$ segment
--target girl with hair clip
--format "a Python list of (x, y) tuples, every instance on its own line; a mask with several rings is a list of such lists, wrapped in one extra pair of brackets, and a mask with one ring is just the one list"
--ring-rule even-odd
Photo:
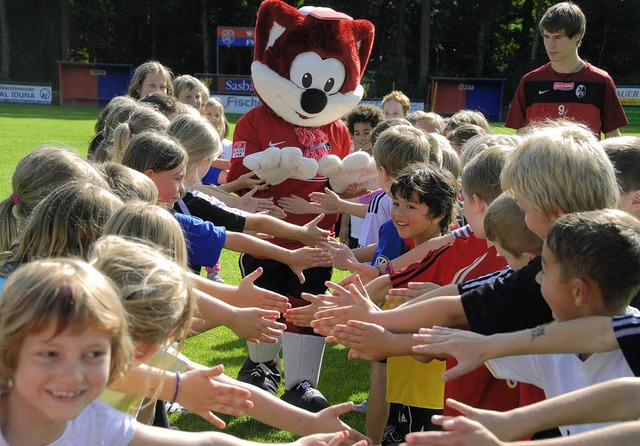
[(103, 162), (112, 160), (122, 163), (117, 154), (124, 153), (133, 136), (148, 131), (153, 131), (162, 132), (166, 129), (170, 122), (168, 118), (161, 113), (151, 108), (143, 107), (132, 112), (126, 121), (117, 125), (113, 131), (113, 136), (110, 147), (103, 145), (99, 151), (99, 155), (96, 156), (96, 161)]
[[(5, 294), (0, 301), (0, 414), (0, 441), (4, 444), (21, 444), (58, 445), (69, 444), (126, 446), (169, 445), (229, 445), (248, 446), (257, 444), (216, 432), (186, 433), (137, 424), (131, 415), (120, 412), (95, 399), (109, 383), (127, 371), (133, 356), (122, 304), (111, 282), (93, 267), (79, 260), (63, 259), (34, 261), (18, 269), (8, 281)], [(299, 446), (336, 446), (347, 438), (348, 431), (332, 434), (317, 434), (291, 443)]]
[[(0, 269), (6, 277), (18, 266), (36, 259), (66, 256), (85, 258), (92, 243), (100, 237), (104, 226), (113, 211), (123, 205), (122, 201), (106, 189), (87, 182), (76, 181), (56, 189), (36, 206), (29, 220), (22, 230), (19, 238), (9, 250), (0, 254)], [(0, 277), (0, 292), (4, 279)]]
[[(112, 401), (118, 397), (125, 406), (135, 399), (133, 395), (141, 395), (140, 389), (147, 389), (144, 395), (176, 401), (192, 412), (201, 416), (221, 429), (226, 424), (210, 411), (215, 410), (239, 417), (246, 412), (260, 421), (292, 432), (299, 435), (348, 429), (351, 441), (362, 439), (361, 435), (340, 421), (338, 416), (352, 408), (351, 402), (332, 407), (319, 414), (314, 414), (290, 405), (260, 390), (235, 380), (223, 374), (223, 366), (208, 368), (192, 362), (182, 355), (179, 360), (187, 361), (188, 371), (169, 368), (176, 373), (168, 373), (157, 368), (172, 364), (165, 359), (151, 358), (142, 366), (135, 367), (124, 377), (115, 382), (110, 389), (129, 393), (109, 392), (101, 396)], [(135, 347), (136, 356), (135, 360), (138, 364), (153, 355), (158, 346), (182, 341), (188, 333), (192, 303), (190, 280), (183, 268), (158, 252), (158, 247), (139, 243), (109, 234), (96, 242), (91, 257), (93, 265), (113, 281), (119, 290), (130, 321), (129, 328)], [(184, 249), (184, 241), (176, 252)]]
[(62, 147), (45, 146), (33, 150), (19, 161), (12, 176), (12, 192), (9, 197), (0, 203), (0, 252), (9, 250), (18, 237), (18, 231), (25, 223), (38, 203), (44, 199), (52, 190), (73, 180), (86, 180), (97, 185), (106, 186), (100, 175), (92, 165), (78, 155)]
[(127, 94), (135, 99), (140, 99), (152, 93), (157, 91), (168, 94), (173, 95), (173, 75), (170, 69), (166, 67), (159, 62), (154, 60), (150, 60), (138, 66), (134, 72), (127, 91)]
[[(189, 263), (197, 267), (215, 265), (223, 247), (240, 252), (247, 252), (265, 258), (272, 258), (288, 265), (299, 278), (301, 283), (305, 282), (303, 270), (330, 263), (329, 255), (320, 248), (305, 247), (295, 250), (290, 250), (276, 246), (254, 237), (239, 233), (229, 232), (223, 227), (214, 226), (212, 223), (190, 215), (174, 213), (183, 230), (188, 243)], [(150, 177), (158, 189), (158, 203), (167, 209), (172, 209), (184, 191), (184, 182), (187, 164), (187, 154), (181, 145), (173, 137), (146, 132), (133, 138), (123, 154), (117, 152), (113, 155), (125, 165), (141, 172)]]

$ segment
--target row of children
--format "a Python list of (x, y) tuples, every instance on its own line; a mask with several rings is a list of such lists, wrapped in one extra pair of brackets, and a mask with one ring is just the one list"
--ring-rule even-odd
[[(284, 249), (241, 232), (250, 231), (290, 238), (314, 247), (327, 239), (328, 232), (316, 226), (322, 216), (303, 226), (292, 225), (268, 215), (237, 211), (194, 189), (222, 150), (218, 132), (200, 115), (182, 107), (163, 111), (173, 118), (121, 96), (110, 103), (97, 122), (92, 157), (102, 162), (94, 165), (60, 147), (41, 147), (21, 159), (13, 175), (11, 196), (0, 205), (3, 285), (7, 282), (3, 300), (10, 296), (15, 282), (24, 282), (24, 274), (31, 275), (34, 263), (48, 275), (25, 294), (37, 295), (43, 283), (63, 283), (48, 291), (50, 300), (57, 301), (61, 289), (77, 288), (73, 278), (88, 265), (60, 260), (60, 256), (79, 258), (103, 265), (102, 274), (114, 267), (112, 279), (119, 287), (126, 314), (126, 327), (118, 320), (119, 342), (131, 337), (136, 347), (117, 354), (115, 341), (111, 379), (108, 372), (88, 390), (84, 383), (44, 390), (49, 398), (38, 405), (31, 400), (24, 417), (3, 417), (3, 433), (11, 444), (48, 444), (55, 441), (95, 444), (118, 438), (119, 444), (176, 444), (243, 443), (227, 436), (215, 434), (190, 435), (157, 433), (133, 422), (131, 418), (92, 402), (109, 382), (110, 390), (100, 397), (121, 410), (141, 417), (142, 397), (177, 402), (221, 428), (225, 424), (210, 411), (214, 410), (233, 415), (248, 413), (265, 422), (301, 435), (323, 431), (340, 433), (301, 439), (302, 444), (333, 444), (356, 441), (364, 437), (341, 422), (337, 416), (351, 409), (351, 403), (330, 407), (317, 414), (299, 409), (264, 392), (222, 375), (222, 367), (204, 368), (180, 356), (176, 361), (172, 343), (179, 346), (186, 336), (225, 323), (240, 337), (255, 342), (270, 343), (282, 332), (283, 325), (274, 320), (289, 307), (286, 298), (253, 285), (261, 270), (249, 275), (237, 286), (214, 283), (186, 270), (215, 265), (223, 245), (288, 264), (303, 283), (305, 269), (329, 262), (329, 255), (317, 248)], [(41, 315), (50, 315), (28, 329), (28, 334), (51, 341), (58, 350), (39, 354), (43, 356), (66, 356), (79, 335), (85, 338), (87, 327), (102, 327), (102, 323), (80, 305), (81, 295), (66, 296), (61, 320), (57, 311), (40, 311)], [(22, 413), (24, 406), (14, 406), (14, 398), (22, 402), (25, 382), (10, 365), (3, 364), (5, 387), (3, 403), (11, 405), (11, 413)], [(82, 353), (81, 361), (69, 362), (59, 374), (61, 380), (82, 374), (79, 367), (93, 355), (108, 357), (99, 363), (109, 366), (108, 351)], [(105, 234), (123, 235), (154, 246), (139, 246), (127, 240), (115, 239)], [(21, 337), (0, 342), (19, 351), (22, 347)], [(69, 308), (77, 308), (84, 319), (67, 321)], [(114, 326), (121, 310), (117, 308), (104, 312)], [(55, 416), (69, 401), (76, 403), (73, 410)], [(265, 200), (245, 200), (241, 202), (255, 209)], [(220, 194), (234, 205), (241, 201), (235, 196)], [(91, 284), (102, 285), (91, 270)], [(158, 93), (159, 104), (172, 104)], [(62, 281), (56, 282), (52, 272), (60, 272)], [(25, 429), (24, 420), (30, 420), (31, 431)], [(105, 306), (114, 300), (98, 298)], [(94, 256), (104, 252), (104, 263)], [(73, 342), (61, 341), (71, 334)], [(91, 290), (88, 299), (99, 292)]]
[[(408, 253), (417, 257), (393, 259), (379, 268), (353, 264), (349, 266), (360, 275), (334, 288), (340, 297), (318, 296), (339, 306), (317, 312), (313, 326), (321, 333), (352, 348), (350, 355), (374, 361), (389, 357), (388, 400), (425, 409), (441, 409), (444, 400), (442, 390), (437, 388), (444, 366), (433, 360), (427, 367), (395, 356), (413, 354), (416, 341), (408, 334), (432, 325), (467, 326), (479, 333), (492, 333), (530, 327), (554, 318), (560, 321), (593, 315), (635, 314), (627, 306), (640, 287), (634, 272), (638, 267), (638, 210), (640, 187), (637, 171), (640, 148), (637, 137), (614, 138), (600, 144), (587, 129), (571, 123), (556, 122), (532, 127), (514, 147), (489, 147), (500, 137), (486, 136), (475, 137), (462, 146), (463, 155), (470, 152), (461, 175), (464, 215), (474, 233), (469, 236), (453, 231), (454, 243), (440, 247), (447, 239), (433, 239), (425, 245), (425, 220), (433, 227), (435, 217), (446, 219), (448, 215), (430, 201), (423, 188), (436, 197), (422, 168), (414, 167), (385, 179), (392, 163), (384, 157), (384, 135), (374, 144), (374, 155), (381, 173), (381, 182), (393, 196), (392, 221), (399, 236), (424, 243)], [(598, 354), (580, 359), (570, 355), (557, 365), (554, 358), (544, 360), (545, 365), (491, 366), (493, 376), (514, 381), (493, 382), (487, 369), (481, 368), (471, 377), (446, 382), (443, 394), (485, 409), (506, 410), (544, 397), (521, 383), (537, 384), (549, 397), (617, 376), (632, 376), (637, 367), (637, 355), (625, 352), (626, 359), (619, 353), (605, 361)], [(413, 430), (429, 429), (428, 411), (409, 410)], [(420, 296), (395, 309), (380, 312), (376, 304), (386, 300), (396, 302)], [(376, 443), (384, 415), (370, 414), (379, 418), (374, 431), (366, 430)], [(403, 150), (394, 150), (392, 158), (400, 159), (412, 150), (408, 143)], [(581, 432), (585, 428), (571, 426), (560, 429), (564, 435)], [(612, 364), (594, 373), (587, 364)], [(617, 207), (627, 212), (605, 211), (585, 212)], [(512, 268), (484, 276), (505, 266), (507, 261)], [(421, 262), (395, 272), (417, 258)], [(492, 247), (478, 239), (488, 237)], [(445, 415), (456, 413), (445, 406)], [(364, 288), (359, 280), (371, 281)], [(413, 150), (421, 144), (414, 138)], [(448, 370), (456, 364), (447, 362)]]

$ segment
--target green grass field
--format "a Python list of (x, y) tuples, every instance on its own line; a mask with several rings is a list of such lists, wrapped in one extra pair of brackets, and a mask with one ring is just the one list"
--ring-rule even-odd
[[(7, 197), (11, 192), (11, 175), (18, 161), (32, 149), (45, 144), (60, 145), (74, 150), (81, 154), (86, 154), (86, 147), (93, 134), (93, 127), (100, 110), (96, 108), (76, 108), (53, 106), (35, 106), (0, 103), (0, 197)], [(329, 345), (326, 351), (319, 388), (332, 404), (350, 400), (359, 402), (365, 398), (368, 390), (368, 364), (361, 361), (347, 361), (347, 350), (341, 346)], [(184, 353), (192, 359), (204, 365), (224, 364), (227, 373), (234, 378), (246, 357), (245, 344), (226, 328), (219, 328), (190, 339), (185, 344)], [(247, 417), (233, 419), (223, 416), (228, 425), (225, 432), (250, 440), (266, 442), (280, 442), (289, 441), (294, 437), (285, 432), (275, 430)], [(224, 250), (222, 257), (222, 276), (228, 283), (237, 284), (240, 278), (237, 262), (238, 254)], [(171, 420), (182, 430), (206, 430), (213, 427), (195, 415), (174, 415)], [(344, 421), (359, 430), (364, 431), (364, 415), (351, 413), (343, 417)], [(640, 126), (625, 127), (622, 133), (640, 136)], [(512, 133), (500, 124), (494, 124), (495, 133)], [(229, 116), (234, 123), (239, 116)]]

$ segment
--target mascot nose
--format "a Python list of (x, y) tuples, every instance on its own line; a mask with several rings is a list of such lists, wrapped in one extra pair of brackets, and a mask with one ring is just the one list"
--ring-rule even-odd
[(307, 113), (312, 114), (316, 114), (322, 111), (325, 107), (327, 103), (327, 97), (325, 93), (321, 90), (317, 89), (308, 89), (302, 94), (301, 99), (301, 106), (303, 110)]

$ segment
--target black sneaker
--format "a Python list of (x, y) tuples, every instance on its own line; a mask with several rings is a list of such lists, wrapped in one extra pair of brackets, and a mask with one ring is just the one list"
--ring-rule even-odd
[(254, 362), (248, 357), (238, 374), (238, 380), (258, 387), (274, 395), (275, 395), (279, 387), (281, 379), (279, 360), (274, 361), (273, 365), (269, 366), (264, 363), (258, 363)]
[(290, 390), (286, 390), (281, 397), (282, 400), (293, 405), (304, 409), (311, 412), (318, 412), (330, 406), (330, 405), (326, 399), (319, 390), (313, 388), (309, 382), (305, 380)]

